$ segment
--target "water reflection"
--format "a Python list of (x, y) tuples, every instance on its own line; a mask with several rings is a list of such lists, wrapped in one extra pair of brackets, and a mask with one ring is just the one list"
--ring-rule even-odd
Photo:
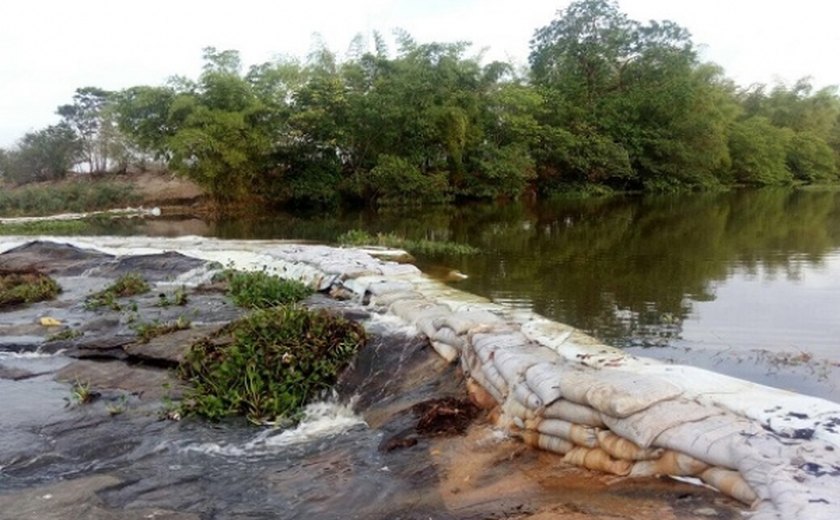
[(291, 238), (330, 242), (346, 230), (358, 228), (373, 232), (393, 232), (407, 237), (457, 241), (480, 247), (482, 254), (470, 257), (418, 258), (421, 267), (446, 266), (469, 274), (469, 279), (457, 283), (463, 289), (535, 311), (581, 328), (619, 347), (743, 348), (768, 349), (787, 348), (828, 353), (837, 351), (840, 327), (840, 191), (759, 190), (728, 193), (554, 201), (535, 204), (468, 205), (401, 212), (357, 212), (307, 216), (280, 214), (258, 220), (157, 222), (147, 232), (207, 234), (227, 238)]

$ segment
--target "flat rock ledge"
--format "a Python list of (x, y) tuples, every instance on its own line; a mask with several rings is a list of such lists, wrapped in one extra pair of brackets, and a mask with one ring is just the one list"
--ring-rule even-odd
[[(293, 244), (276, 241), (225, 241), (194, 237), (171, 239), (98, 237), (60, 241), (114, 255), (160, 254), (169, 251), (242, 269), (261, 269), (304, 282), (320, 291), (342, 294), (425, 334), (436, 351), (448, 361), (460, 364), (475, 403), (491, 411), (497, 425), (528, 444), (561, 455), (564, 462), (620, 476), (666, 475), (697, 479), (752, 507), (754, 519), (834, 520), (840, 516), (840, 404), (763, 386), (693, 367), (666, 364), (626, 354), (576, 330), (530, 312), (514, 310), (448, 287), (422, 274), (415, 266), (386, 260), (401, 252)], [(208, 279), (207, 269), (195, 268), (172, 282), (196, 286)], [(23, 245), (22, 241), (4, 244), (4, 250)]]

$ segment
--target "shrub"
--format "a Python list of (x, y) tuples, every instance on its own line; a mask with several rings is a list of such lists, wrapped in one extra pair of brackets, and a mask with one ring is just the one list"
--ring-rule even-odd
[(220, 334), (230, 334), (232, 341), (226, 345), (211, 338), (198, 342), (192, 346), (179, 370), (179, 375), (193, 385), (183, 406), (185, 412), (199, 415), (214, 420), (233, 415), (243, 415), (255, 423), (295, 419), (303, 406), (333, 385), (342, 369), (348, 364), (365, 340), (364, 330), (357, 324), (331, 315), (325, 311), (313, 311), (297, 306), (283, 306), (259, 310), (225, 328)]
[(443, 174), (425, 174), (417, 167), (404, 158), (387, 155), (379, 156), (377, 164), (367, 175), (367, 183), (377, 202), (386, 205), (416, 205), (424, 203), (440, 203), (445, 202), (450, 198), (447, 177)]
[(249, 308), (266, 308), (299, 301), (311, 294), (312, 290), (300, 282), (285, 279), (263, 272), (243, 272), (228, 270), (224, 274), (229, 284), (229, 293), (236, 305)]
[(49, 276), (33, 271), (28, 272), (20, 271), (10, 271), (0, 270), (0, 309), (12, 306), (42, 301), (54, 298), (61, 292), (61, 287)]

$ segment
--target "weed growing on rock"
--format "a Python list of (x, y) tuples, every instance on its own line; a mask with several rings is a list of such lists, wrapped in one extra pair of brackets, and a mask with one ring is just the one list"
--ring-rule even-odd
[(185, 306), (188, 302), (188, 298), (186, 290), (184, 286), (181, 286), (170, 295), (161, 292), (158, 296), (158, 302), (155, 304), (160, 307), (179, 306)]
[(340, 372), (348, 364), (365, 340), (364, 330), (358, 324), (322, 311), (313, 311), (297, 306), (285, 306), (256, 311), (224, 328), (218, 337), (205, 339), (192, 346), (179, 370), (179, 375), (193, 385), (184, 403), (184, 411), (214, 420), (233, 415), (243, 415), (255, 423), (295, 420), (302, 407), (334, 384)]
[(57, 333), (53, 334), (47, 338), (47, 342), (61, 341), (65, 341), (75, 339), (82, 336), (83, 334), (82, 332), (76, 329), (68, 328)]
[(50, 277), (36, 271), (12, 271), (0, 270), (0, 309), (13, 306), (37, 302), (52, 299), (61, 292), (61, 287)]
[(362, 230), (355, 229), (338, 236), (339, 244), (354, 246), (379, 246), (402, 249), (414, 254), (420, 254), (429, 256), (444, 255), (473, 255), (479, 253), (479, 249), (469, 245), (448, 241), (441, 241), (424, 239), (418, 240), (407, 239), (391, 233), (387, 234), (380, 233), (374, 236)]
[(121, 310), (121, 306), (117, 300), (122, 297), (132, 296), (145, 293), (150, 290), (149, 284), (141, 277), (134, 273), (129, 273), (120, 277), (111, 285), (102, 291), (88, 296), (85, 301), (85, 308), (92, 310), (105, 307), (117, 311)]
[(89, 383), (76, 379), (71, 388), (71, 393), (70, 397), (65, 399), (67, 406), (72, 406), (88, 404), (101, 395), (92, 389)]
[(191, 321), (183, 316), (180, 316), (177, 320), (161, 323), (157, 322), (149, 323), (138, 323), (133, 327), (139, 338), (144, 342), (149, 342), (152, 338), (171, 333), (177, 331), (191, 328)]
[(229, 285), (229, 294), (237, 306), (249, 308), (267, 308), (285, 304), (294, 303), (305, 298), (311, 294), (312, 290), (300, 282), (284, 279), (278, 276), (269, 274), (263, 271), (257, 272), (249, 272), (226, 270), (223, 274)]

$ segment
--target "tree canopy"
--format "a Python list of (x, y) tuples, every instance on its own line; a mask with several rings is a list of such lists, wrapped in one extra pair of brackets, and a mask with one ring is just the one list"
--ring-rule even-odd
[[(713, 188), (735, 184), (770, 185), (798, 182), (836, 182), (840, 176), (840, 98), (835, 88), (815, 90), (806, 78), (793, 85), (737, 87), (718, 66), (700, 61), (689, 32), (671, 21), (638, 22), (628, 17), (613, 0), (578, 0), (557, 13), (556, 18), (534, 32), (528, 70), (519, 74), (510, 63), (487, 63), (464, 42), (422, 44), (403, 31), (397, 31), (393, 53), (379, 34), (355, 38), (343, 60), (320, 42), (304, 60), (284, 58), (244, 68), (237, 51), (206, 48), (202, 73), (195, 79), (174, 77), (164, 86), (136, 86), (114, 93), (90, 86), (77, 90), (72, 103), (58, 108), (62, 124), (25, 137), (17, 148), (0, 153), (0, 170), (16, 183), (60, 174), (56, 169), (84, 166), (90, 171), (121, 169), (132, 160), (156, 160), (203, 185), (220, 202), (258, 201), (268, 204), (329, 205), (341, 203), (410, 204), (467, 199), (517, 198), (524, 193), (549, 194), (562, 190), (601, 189), (664, 191)], [(21, 157), (52, 143), (62, 160), (47, 167), (29, 161), (20, 175)]]

